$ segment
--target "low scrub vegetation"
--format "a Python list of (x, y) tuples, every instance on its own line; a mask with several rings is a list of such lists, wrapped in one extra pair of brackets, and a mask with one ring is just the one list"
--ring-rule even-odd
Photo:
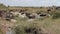
[(0, 34), (2, 34), (1, 28), (0, 30)]
[(55, 12), (54, 14), (53, 12), (52, 18), (55, 19), (60, 18), (60, 12)]

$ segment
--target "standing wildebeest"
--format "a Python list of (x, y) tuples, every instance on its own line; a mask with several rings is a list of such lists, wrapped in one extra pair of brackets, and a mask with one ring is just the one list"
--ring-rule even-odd
[(9, 13), (7, 13), (6, 16), (6, 20), (9, 20), (14, 18), (13, 14)]
[(6, 11), (4, 10), (0, 10), (0, 17), (5, 17)]
[(41, 18), (42, 17), (46, 16), (46, 14), (40, 14)]
[(15, 16), (16, 16), (20, 13), (17, 11), (9, 11), (9, 13), (14, 15)]
[(30, 19), (34, 19), (35, 17), (35, 15), (28, 13), (26, 13), (26, 16)]
[(43, 12), (38, 12), (40, 13), (36, 13), (41, 17), (47, 16), (47, 13)]
[(19, 13), (26, 12), (24, 10), (20, 10)]
[(24, 9), (23, 11), (22, 9), (18, 12), (20, 13), (24, 13), (29, 9)]
[(23, 17), (22, 18), (26, 17), (26, 14), (24, 13), (19, 13), (19, 17)]
[(11, 13), (7, 13), (6, 16), (6, 20), (10, 21), (11, 22), (15, 23), (18, 22), (14, 19), (14, 15)]
[(19, 13), (19, 17), (23, 17), (22, 18), (26, 17), (26, 12), (24, 12), (28, 10), (26, 9), (24, 10), (20, 10)]

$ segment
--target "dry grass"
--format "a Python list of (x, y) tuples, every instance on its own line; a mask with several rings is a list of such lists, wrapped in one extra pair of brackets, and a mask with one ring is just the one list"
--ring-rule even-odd
[[(20, 26), (22, 30), (24, 30), (22, 28), (26, 27), (30, 28), (28, 27), (34, 27), (39, 28), (43, 27), (48, 33), (53, 34), (60, 34), (60, 19), (56, 19), (54, 20), (50, 18), (47, 18), (42, 20), (38, 19), (40, 20), (30, 21), (32, 22), (26, 21), (29, 19), (25, 18), (24, 19), (20, 18), (15, 18), (17, 19), (17, 23), (12, 23), (5, 20), (0, 20), (0, 24), (4, 24), (5, 23), (13, 26), (14, 27), (16, 25)], [(22, 32), (23, 32), (23, 31), (22, 31)]]
[[(23, 32), (23, 30), (25, 27), (29, 28), (30, 26), (31, 28), (36, 27), (36, 28), (44, 28), (46, 32), (47, 31), (48, 33), (50, 33), (50, 34), (60, 34), (60, 19), (51, 19), (51, 18), (47, 18), (42, 20), (41, 19), (38, 19), (34, 21), (30, 21), (31, 22), (27, 21), (28, 19), (27, 18), (19, 18), (17, 17), (15, 18), (18, 21), (16, 23), (11, 23), (12, 22), (6, 21), (6, 20), (2, 20), (0, 19), (0, 24), (5, 24), (6, 25), (6, 24), (9, 24), (10, 26), (14, 28), (17, 25), (20, 27), (21, 33), (25, 34)], [(46, 8), (43, 9), (43, 8), (42, 9), (39, 9), (38, 8), (36, 9), (36, 8), (26, 8), (26, 9), (28, 9), (27, 13), (28, 11), (32, 13), (32, 12), (37, 12), (37, 11), (46, 11), (47, 10)], [(19, 8), (19, 9), (25, 9), (25, 8)], [(15, 8), (10, 8), (10, 9), (15, 9)], [(16, 9), (17, 9), (17, 8)]]
[(39, 28), (43, 27), (45, 29), (47, 29), (45, 30), (49, 32), (47, 33), (54, 34), (60, 34), (60, 26), (59, 28), (60, 24), (60, 20), (59, 22), (60, 19), (53, 20), (50, 18), (46, 18), (48, 19), (41, 20), (37, 20), (30, 22), (22, 20), (19, 20), (17, 24), (19, 24), (19, 26), (24, 27), (35, 27)]

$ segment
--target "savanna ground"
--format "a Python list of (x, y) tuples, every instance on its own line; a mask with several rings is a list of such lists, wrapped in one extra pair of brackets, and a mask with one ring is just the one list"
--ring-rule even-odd
[[(24, 28), (34, 28), (35, 27), (35, 28), (42, 28), (45, 29), (46, 32), (50, 34), (60, 34), (60, 18), (57, 17), (57, 19), (52, 19), (52, 16), (48, 17), (48, 18), (44, 18), (44, 19), (38, 19), (34, 21), (30, 21), (30, 22), (26, 20), (29, 20), (27, 18), (24, 18), (22, 19), (22, 18), (18, 18), (17, 16), (15, 19), (18, 21), (16, 23), (13, 23), (5, 20), (6, 20), (0, 19), (0, 24), (9, 24), (8, 26), (10, 26), (13, 27), (14, 29), (15, 27), (17, 25), (20, 29), (18, 30), (20, 32), (20, 34), (26, 34), (26, 32), (24, 31)], [(38, 10), (38, 11), (46, 11), (45, 7), (44, 9), (38, 9), (38, 8), (34, 8), (34, 9), (30, 8), (28, 9), (29, 10), (29, 12), (33, 12)], [(0, 30), (0, 34), (2, 34), (1, 30)], [(60, 15), (57, 15), (60, 16)], [(0, 28), (1, 29), (1, 27)], [(11, 9), (11, 8), (10, 8)], [(14, 8), (15, 9), (15, 8)], [(22, 8), (23, 9), (23, 8)], [(36, 9), (37, 9), (37, 10)], [(55, 17), (55, 16), (54, 16)]]

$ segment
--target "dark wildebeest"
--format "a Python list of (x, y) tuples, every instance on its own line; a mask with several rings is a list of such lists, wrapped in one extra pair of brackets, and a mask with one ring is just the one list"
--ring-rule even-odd
[(39, 16), (43, 17), (47, 15), (45, 12), (41, 12), (37, 13)]
[(20, 10), (19, 13), (26, 12), (24, 10)]
[(41, 12), (36, 12), (37, 14), (41, 14)]
[(6, 16), (6, 20), (10, 21), (10, 19), (14, 19), (14, 18), (13, 14), (9, 13), (7, 13)]
[(0, 17), (2, 17), (2, 15), (3, 11), (0, 11)]
[(19, 13), (23, 13), (29, 9), (24, 9), (23, 11), (22, 8), (19, 12)]
[(60, 7), (56, 7), (57, 10), (60, 9)]
[(6, 13), (6, 11), (4, 10), (0, 10), (0, 17), (4, 17)]
[(40, 16), (44, 17), (45, 16), (47, 15), (45, 14), (40, 14)]
[(30, 19), (34, 19), (35, 17), (36, 16), (29, 13), (26, 13), (26, 16)]
[(51, 9), (46, 10), (49, 11), (51, 11)]

